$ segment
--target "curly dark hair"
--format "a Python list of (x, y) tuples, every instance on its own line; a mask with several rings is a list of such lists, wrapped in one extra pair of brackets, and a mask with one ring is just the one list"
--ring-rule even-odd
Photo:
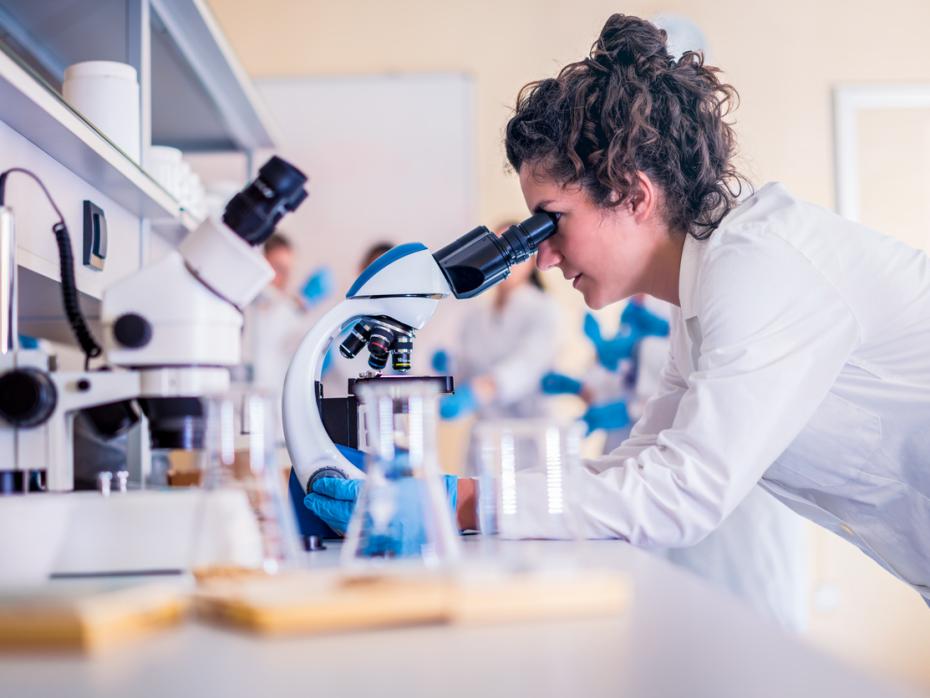
[(520, 89), (514, 114), (506, 127), (506, 153), (511, 166), (518, 171), (524, 163), (531, 163), (560, 184), (580, 184), (596, 205), (606, 208), (620, 205), (639, 194), (637, 172), (643, 172), (662, 188), (665, 219), (672, 230), (686, 231), (698, 239), (707, 238), (735, 205), (745, 180), (731, 163), (736, 147), (734, 131), (726, 118), (739, 101), (735, 88), (718, 80), (718, 69), (704, 64), (703, 54), (687, 51), (676, 61), (668, 52), (665, 32), (645, 20), (616, 13), (607, 20), (588, 57), (565, 66), (556, 77), (532, 82)]

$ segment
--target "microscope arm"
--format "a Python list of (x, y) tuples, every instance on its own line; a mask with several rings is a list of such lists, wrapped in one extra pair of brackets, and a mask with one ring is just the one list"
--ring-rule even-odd
[(323, 316), (302, 340), (289, 366), (284, 385), (282, 411), (286, 444), (294, 469), (302, 488), (306, 492), (312, 476), (323, 468), (335, 468), (348, 478), (363, 478), (364, 474), (341, 454), (326, 431), (316, 400), (314, 381), (320, 380), (323, 358), (337, 336), (361, 318), (387, 316), (402, 322), (415, 329), (421, 328), (433, 314), (439, 299), (430, 297), (376, 298), (359, 297), (346, 299)]

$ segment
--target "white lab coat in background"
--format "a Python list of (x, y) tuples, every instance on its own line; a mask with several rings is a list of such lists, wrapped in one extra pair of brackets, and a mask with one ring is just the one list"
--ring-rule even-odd
[[(559, 349), (559, 311), (556, 302), (543, 291), (528, 283), (514, 289), (503, 307), (499, 311), (489, 302), (470, 306), (461, 323), (457, 345), (447, 347), (454, 362), (452, 367), (456, 385), (464, 385), (477, 376), (492, 375), (497, 388), (496, 399), (478, 409), (477, 420), (539, 418), (548, 415), (546, 400), (542, 399), (540, 384), (542, 376), (552, 368)], [(473, 439), (469, 449), (468, 462), (469, 472), (477, 472), (477, 451)]]
[[(657, 396), (650, 401), (630, 440), (611, 454), (589, 462), (580, 477), (583, 527), (589, 537), (620, 537), (646, 547), (692, 546), (721, 524), (759, 484), (791, 508), (846, 539), (930, 600), (930, 363), (930, 260), (924, 253), (791, 196), (781, 185), (769, 184), (740, 204), (705, 242), (686, 238), (679, 280), (681, 307), (672, 311), (670, 355)], [(525, 533), (546, 535), (545, 512), (527, 511), (521, 522)], [(541, 476), (527, 475), (530, 487), (545, 487)]]
[(283, 429), (280, 411), (285, 376), (291, 360), (300, 342), (320, 315), (318, 309), (308, 310), (293, 296), (285, 293), (272, 286), (267, 286), (245, 310), (243, 340), (244, 362), (252, 366), (252, 382), (254, 386), (268, 392), (275, 402), (278, 436), (283, 440)]
[[(756, 609), (773, 616), (784, 626), (799, 631), (807, 627), (808, 591), (808, 538), (805, 521), (760, 487), (755, 487), (722, 524), (696, 545), (662, 550), (663, 556), (750, 603)], [(665, 337), (648, 337), (639, 343), (637, 355), (636, 401), (644, 405), (660, 389), (662, 370), (669, 357), (669, 339)], [(671, 316), (671, 306), (652, 298), (647, 298), (647, 309), (667, 319)]]

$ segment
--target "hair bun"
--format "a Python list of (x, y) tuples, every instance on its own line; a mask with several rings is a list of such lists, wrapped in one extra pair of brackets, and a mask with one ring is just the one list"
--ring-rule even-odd
[(620, 14), (614, 14), (607, 20), (591, 50), (590, 58), (604, 69), (611, 70), (615, 68), (635, 67), (638, 72), (654, 73), (671, 65), (672, 59), (668, 52), (665, 32), (646, 20)]

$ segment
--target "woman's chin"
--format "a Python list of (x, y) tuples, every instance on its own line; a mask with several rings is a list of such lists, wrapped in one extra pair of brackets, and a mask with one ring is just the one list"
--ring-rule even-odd
[(593, 310), (597, 310), (605, 306), (606, 304), (600, 294), (597, 293), (596, 289), (592, 289), (587, 287), (582, 287), (577, 289), (583, 296), (586, 305)]
[[(612, 298), (600, 288), (592, 284), (584, 283), (577, 288), (577, 289), (583, 296), (586, 305), (593, 310), (598, 310), (622, 299), (620, 298)], [(589, 282), (586, 278), (584, 281)]]

